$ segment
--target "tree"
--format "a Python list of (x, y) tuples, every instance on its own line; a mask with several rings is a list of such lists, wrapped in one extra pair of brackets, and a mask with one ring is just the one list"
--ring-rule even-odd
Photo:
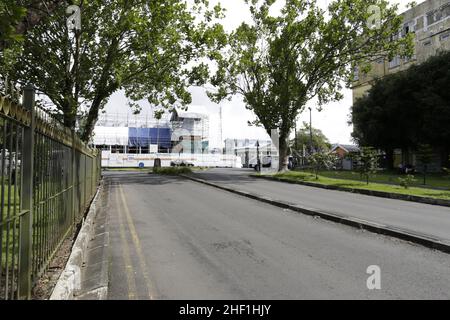
[(370, 147), (362, 147), (359, 155), (355, 156), (358, 163), (358, 170), (360, 173), (361, 177), (364, 177), (368, 185), (369, 183), (369, 179), (371, 174), (375, 174), (378, 169), (378, 152), (374, 148)]
[(417, 158), (422, 165), (423, 167), (423, 184), (426, 185), (426, 178), (428, 166), (431, 163), (433, 155), (433, 149), (430, 145), (426, 144), (421, 144), (418, 146), (417, 153)]
[[(1, 51), (12, 46), (18, 41), (22, 40), (24, 35), (35, 26), (40, 23), (42, 19), (51, 14), (59, 6), (67, 2), (63, 0), (49, 0), (45, 1), (39, 0), (3, 0), (0, 3), (0, 51)], [(71, 4), (74, 1), (67, 1)]]
[(26, 34), (22, 53), (13, 66), (0, 62), (0, 73), (9, 74), (11, 79), (24, 83), (31, 82), (53, 102), (57, 108), (57, 114), (68, 127), (75, 128), (78, 119), (79, 131), (84, 141), (89, 141), (100, 111), (114, 92), (123, 88), (128, 98), (134, 101), (145, 99), (151, 104), (166, 108), (185, 107), (191, 102), (191, 96), (187, 89), (190, 85), (203, 85), (208, 77), (208, 65), (201, 59), (214, 57), (215, 51), (225, 44), (222, 25), (214, 21), (223, 15), (220, 6), (208, 9), (206, 0), (196, 0), (191, 7), (181, 0), (112, 0), (107, 2), (99, 0), (85, 1), (73, 1), (81, 8), (82, 22), (82, 31), (69, 32), (66, 22), (66, 6), (59, 7)]
[(314, 153), (308, 157), (308, 161), (312, 166), (314, 170), (315, 174), (316, 180), (318, 180), (318, 174), (321, 169), (328, 169), (326, 170), (333, 168), (333, 166), (335, 166), (337, 159), (335, 155), (327, 153), (327, 152), (320, 151)]
[[(299, 152), (303, 150), (303, 146), (308, 146), (311, 144), (310, 140), (310, 127), (308, 123), (304, 122), (302, 127), (298, 130), (297, 135), (290, 143), (292, 150)], [(316, 128), (312, 128), (312, 149), (316, 151), (322, 152), (329, 151), (331, 147), (331, 145), (328, 139), (321, 130)]]
[(19, 36), (16, 32), (15, 26), (26, 14), (26, 9), (18, 4), (13, 0), (3, 0), (0, 4), (0, 49), (3, 49), (6, 45), (8, 43), (19, 40)]
[(450, 52), (445, 52), (432, 57), (422, 64), (413, 66), (405, 71), (389, 75), (374, 82), (367, 95), (357, 100), (352, 108), (352, 121), (354, 129), (352, 135), (359, 145), (369, 145), (383, 150), (392, 154), (393, 149), (398, 148), (416, 150), (420, 144), (427, 144), (441, 152), (444, 167), (449, 165), (450, 141), (450, 91), (448, 90), (450, 82)]
[[(270, 136), (273, 128), (278, 131), (279, 140), (280, 170), (286, 170), (288, 162), (287, 154), (289, 137), (296, 118), (304, 109), (307, 102), (317, 98), (319, 106), (342, 98), (341, 90), (344, 82), (348, 85), (352, 82), (354, 69), (358, 64), (366, 71), (370, 66), (369, 61), (378, 57), (392, 57), (398, 53), (407, 56), (412, 54), (412, 35), (397, 39), (392, 36), (398, 34), (402, 24), (402, 18), (396, 14), (396, 7), (391, 7), (386, 0), (336, 0), (329, 4), (327, 12), (319, 8), (315, 1), (301, 0), (286, 0), (279, 16), (274, 17), (269, 14), (271, 8), (275, 1), (271, 0), (260, 1), (254, 0), (246, 0), (252, 15), (252, 24), (244, 23), (229, 35), (229, 49), (218, 59), (218, 69), (211, 81), (217, 90), (208, 94), (216, 102), (236, 94), (242, 95), (247, 108), (253, 111), (258, 118), (253, 124), (262, 125)], [(376, 5), (382, 13), (379, 20), (372, 17), (371, 5)], [(370, 24), (372, 20), (376, 21), (375, 26)]]

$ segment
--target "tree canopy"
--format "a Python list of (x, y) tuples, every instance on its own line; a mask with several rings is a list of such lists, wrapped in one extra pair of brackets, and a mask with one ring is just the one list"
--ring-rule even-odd
[[(134, 101), (146, 99), (153, 105), (169, 108), (183, 107), (191, 103), (191, 96), (187, 89), (192, 85), (203, 85), (208, 77), (208, 65), (201, 59), (214, 57), (214, 51), (222, 47), (226, 40), (221, 24), (215, 21), (223, 15), (220, 6), (209, 8), (207, 0), (194, 0), (190, 6), (183, 0), (99, 0), (81, 1), (65, 1), (65, 5), (58, 7), (31, 30), (24, 35), (23, 49), (20, 55), (12, 64), (5, 60), (0, 61), (0, 73), (9, 75), (9, 78), (22, 83), (32, 83), (55, 104), (65, 124), (73, 128), (78, 121), (80, 134), (85, 141), (89, 140), (100, 111), (113, 93), (120, 89), (124, 90), (128, 98)], [(81, 9), (82, 27), (81, 31), (72, 32), (68, 30), (66, 10), (68, 4), (77, 4)]]
[[(18, 41), (22, 40), (24, 35), (35, 26), (40, 23), (42, 19), (51, 14), (58, 6), (62, 5), (66, 1), (62, 0), (2, 0), (0, 3), (0, 51), (3, 51), (4, 49), (14, 47)], [(73, 1), (68, 1), (72, 4), (73, 4)]]
[(352, 107), (352, 120), (354, 127), (353, 137), (361, 145), (371, 146), (388, 151), (396, 148), (415, 149), (424, 144), (443, 150), (443, 158), (447, 160), (450, 147), (450, 52), (445, 52), (432, 57), (422, 64), (412, 66), (405, 71), (386, 76), (376, 81), (365, 97), (358, 99)]
[[(366, 69), (370, 66), (368, 62), (377, 57), (392, 57), (397, 54), (412, 55), (412, 39), (410, 34), (403, 38), (395, 38), (402, 26), (402, 18), (396, 14), (396, 8), (389, 5), (387, 0), (335, 0), (330, 3), (327, 10), (320, 9), (316, 1), (306, 0), (286, 0), (280, 14), (275, 16), (271, 15), (271, 9), (275, 1), (271, 0), (260, 1), (254, 0), (246, 0), (252, 15), (252, 23), (242, 23), (229, 37), (229, 48), (218, 60), (219, 69), (211, 81), (218, 91), (208, 93), (216, 102), (235, 94), (242, 95), (247, 108), (253, 111), (258, 117), (254, 124), (263, 126), (269, 135), (273, 129), (278, 130), (280, 155), (280, 170), (285, 170), (287, 166), (288, 141), (295, 119), (304, 109), (307, 102), (317, 97), (319, 106), (342, 98), (341, 90), (344, 83), (350, 84), (355, 66), (360, 64)], [(370, 22), (373, 16), (370, 5), (375, 5), (381, 12), (374, 26)]]
[(331, 147), (330, 141), (328, 139), (321, 130), (313, 127), (310, 132), (310, 126), (308, 123), (304, 122), (302, 127), (297, 131), (297, 135), (290, 143), (292, 149), (298, 152), (302, 151), (304, 145), (308, 151), (311, 146), (311, 132), (312, 134), (312, 150), (323, 152), (330, 151)]

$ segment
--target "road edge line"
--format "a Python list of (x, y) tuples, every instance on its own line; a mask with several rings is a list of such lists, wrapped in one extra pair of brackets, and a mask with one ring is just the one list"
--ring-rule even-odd
[(290, 204), (280, 200), (276, 200), (247, 192), (226, 187), (197, 178), (182, 174), (179, 176), (187, 179), (239, 195), (275, 206), (280, 208), (287, 209), (310, 216), (323, 218), (322, 219), (346, 225), (354, 228), (361, 229), (374, 233), (389, 236), (414, 243), (426, 247), (450, 254), (450, 244), (443, 241), (426, 235), (416, 234), (411, 231), (364, 220), (327, 212), (312, 208), (308, 208), (298, 205)]
[(412, 202), (431, 205), (438, 206), (446, 207), (450, 207), (450, 201), (448, 200), (417, 196), (386, 192), (362, 189), (357, 189), (345, 187), (338, 186), (324, 185), (315, 183), (311, 183), (302, 181), (295, 181), (283, 178), (266, 176), (260, 175), (249, 175), (253, 178), (285, 183), (301, 185), (309, 187), (317, 188), (336, 191), (358, 194), (382, 198)]
[[(82, 274), (82, 267), (86, 256), (87, 248), (92, 236), (95, 219), (97, 215), (97, 203), (103, 188), (103, 181), (101, 181), (98, 187), (95, 195), (90, 205), (88, 213), (84, 219), (83, 218), (82, 226), (72, 247), (71, 253), (64, 269), (59, 277), (50, 297), (48, 300), (75, 300), (77, 293), (81, 290)], [(98, 296), (100, 300), (106, 298), (108, 293), (108, 288), (99, 288)]]

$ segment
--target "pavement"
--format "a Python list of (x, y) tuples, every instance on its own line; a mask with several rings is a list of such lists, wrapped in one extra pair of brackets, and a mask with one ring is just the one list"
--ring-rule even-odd
[(96, 205), (97, 214), (90, 234), (90, 238), (86, 248), (85, 257), (81, 270), (81, 276), (80, 291), (75, 298), (75, 300), (103, 300), (107, 298), (107, 294), (109, 279), (109, 243), (108, 220), (108, 189), (102, 188), (100, 195), (100, 201)]
[(355, 218), (407, 231), (412, 234), (421, 235), (450, 243), (450, 207), (445, 207), (411, 202), (402, 200), (388, 199), (340, 191), (329, 190), (274, 181), (263, 180), (250, 177), (256, 171), (249, 169), (212, 169), (208, 170), (195, 172), (192, 176), (223, 186), (278, 200), (292, 204), (347, 217)]
[[(108, 189), (108, 212), (110, 243), (110, 273), (108, 299), (362, 299), (450, 299), (450, 255), (397, 239), (368, 232), (286, 210), (178, 177), (171, 177), (128, 172), (105, 173), (105, 185)], [(381, 290), (368, 290), (367, 283), (369, 276), (367, 268), (374, 265), (379, 266), (381, 271)], [(242, 188), (254, 183), (229, 174), (230, 178), (222, 183), (236, 183)], [(376, 199), (383, 208), (385, 200)]]

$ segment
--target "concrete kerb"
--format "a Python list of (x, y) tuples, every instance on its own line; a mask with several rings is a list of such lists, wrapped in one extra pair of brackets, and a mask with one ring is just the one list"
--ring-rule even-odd
[(256, 175), (251, 175), (252, 178), (256, 178), (287, 183), (301, 185), (318, 188), (338, 191), (355, 193), (372, 196), (384, 198), (414, 202), (425, 204), (436, 205), (441, 206), (450, 207), (450, 201), (448, 200), (438, 199), (408, 195), (393, 193), (378, 191), (360, 189), (356, 189), (344, 187), (337, 186), (323, 185), (313, 183), (298, 181), (294, 181), (277, 177), (272, 177)]
[(86, 258), (87, 247), (91, 238), (94, 223), (97, 212), (96, 206), (100, 192), (102, 188), (102, 184), (101, 183), (91, 204), (89, 211), (86, 217), (82, 222), (82, 226), (73, 245), (72, 250), (65, 268), (61, 274), (53, 291), (49, 300), (73, 300), (76, 295), (81, 291), (81, 269)]
[(249, 198), (273, 205), (285, 209), (287, 209), (307, 215), (321, 218), (326, 220), (375, 233), (393, 237), (447, 253), (450, 253), (450, 242), (440, 239), (431, 237), (427, 235), (418, 234), (411, 231), (402, 229), (397, 227), (389, 226), (348, 216), (341, 215), (312, 208), (308, 208), (297, 204), (291, 204), (284, 201), (271, 199), (266, 197), (226, 187), (187, 175), (180, 175), (181, 177), (226, 191)]

